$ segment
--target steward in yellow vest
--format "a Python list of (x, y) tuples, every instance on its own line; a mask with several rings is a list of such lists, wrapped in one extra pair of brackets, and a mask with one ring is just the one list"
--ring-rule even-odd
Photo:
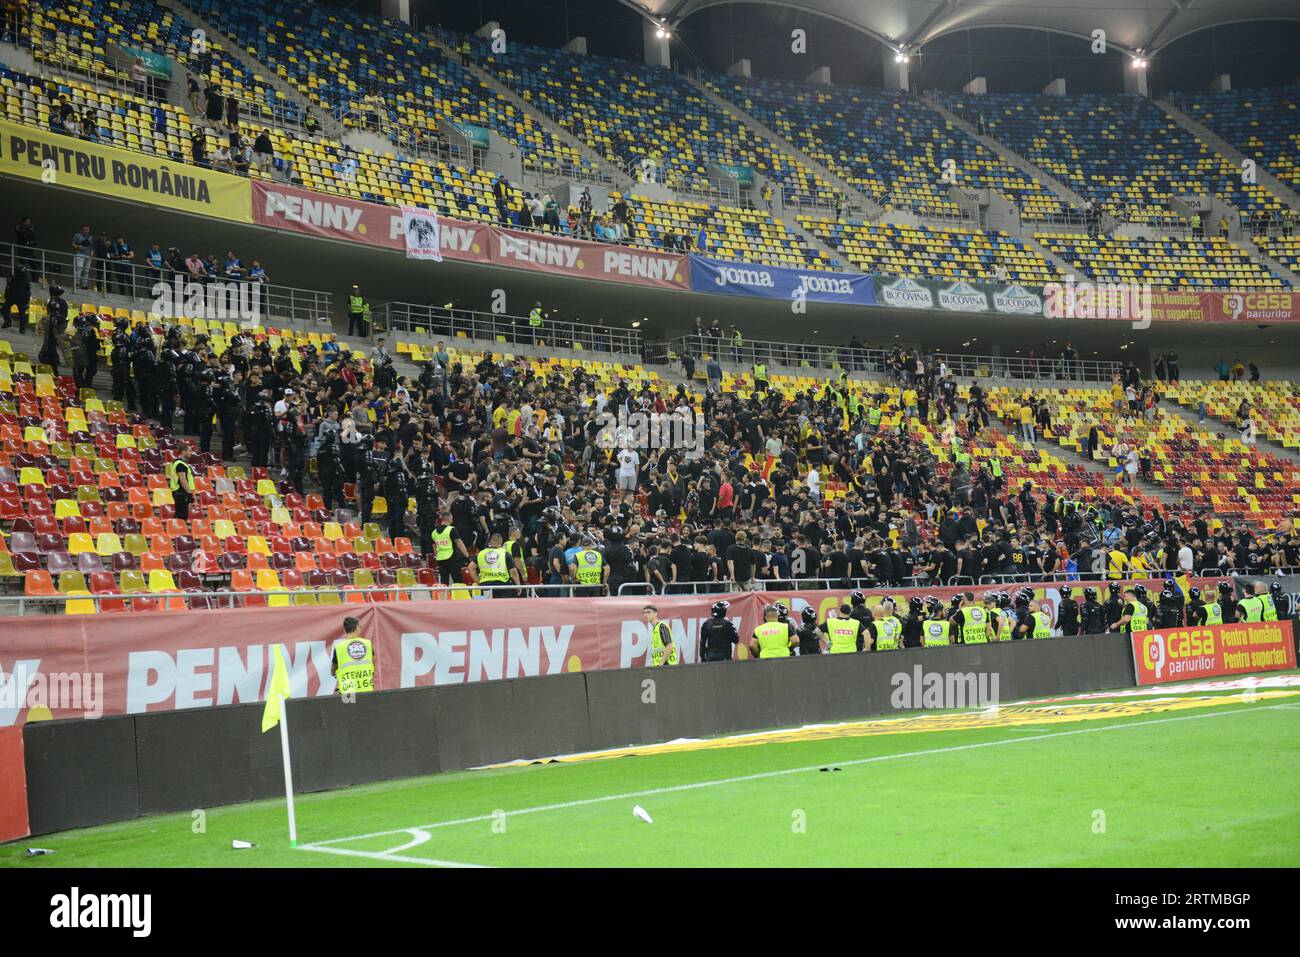
[(1123, 591), (1125, 601), (1120, 618), (1114, 627), (1115, 631), (1132, 633), (1149, 629), (1149, 617), (1146, 605), (1138, 599), (1136, 592), (1132, 587)]
[(444, 562), (451, 557), (454, 552), (453, 535), (453, 528), (450, 524), (445, 526), (436, 528), (432, 531), (431, 536), (435, 551), (434, 556), (438, 562)]
[(829, 654), (851, 653), (863, 651), (865, 642), (863, 623), (856, 619), (849, 617), (850, 612), (842, 607), (839, 613), (841, 617), (828, 617), (822, 626), (827, 634), (830, 641)]
[(349, 617), (343, 621), (344, 636), (334, 643), (331, 659), (331, 674), (336, 677), (338, 694), (345, 695), (374, 691), (375, 662), (372, 642), (356, 633), (360, 622), (355, 618)]
[(764, 623), (756, 627), (753, 634), (753, 644), (754, 658), (789, 658), (795, 640), (791, 627), (788, 622), (779, 621), (779, 611), (775, 605), (769, 605), (764, 608)]
[(679, 663), (678, 649), (672, 639), (671, 630), (667, 624), (659, 620), (658, 609), (654, 606), (648, 605), (643, 608), (643, 620), (649, 629), (651, 645), (649, 660), (652, 667), (674, 666)]
[[(476, 584), (491, 585), (520, 584), (520, 573), (511, 556), (510, 549), (502, 546), (502, 539), (499, 533), (494, 533), (489, 541), (489, 547), (479, 550), (473, 570)], [(506, 588), (493, 588), (491, 597), (514, 597), (513, 590)]]
[(956, 635), (962, 644), (987, 643), (990, 639), (989, 634), (991, 623), (986, 610), (975, 603), (972, 593), (968, 593), (964, 599), (959, 612), (961, 616), (960, 629)]
[(1047, 638), (1051, 637), (1053, 628), (1051, 617), (1043, 610), (1040, 602), (1034, 601), (1030, 605), (1031, 609), (1030, 616), (1032, 623), (1032, 628), (1030, 636), (1032, 639)]

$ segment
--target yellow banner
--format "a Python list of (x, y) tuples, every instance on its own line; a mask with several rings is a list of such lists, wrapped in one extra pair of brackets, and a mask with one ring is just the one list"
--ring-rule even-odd
[(84, 141), (74, 137), (0, 121), (0, 175), (8, 175), (236, 222), (252, 223), (251, 183), (247, 179), (169, 160)]

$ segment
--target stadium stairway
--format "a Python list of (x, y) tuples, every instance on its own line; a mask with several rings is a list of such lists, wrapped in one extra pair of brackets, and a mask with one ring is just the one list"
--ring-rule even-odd
[[(610, 176), (614, 185), (628, 195), (634, 186), (634, 180), (627, 172), (605, 158), (529, 102), (517, 94), (490, 72), (471, 59), (466, 69), (468, 73), (483, 82), (498, 96), (512, 105), (523, 114), (530, 116), (537, 125), (547, 130), (560, 141), (573, 147), (583, 159)], [(436, 46), (453, 62), (459, 62), (460, 54), (438, 30), (427, 30), (426, 35), (430, 42)]]
[(1244, 240), (1235, 241), (1231, 243), (1245, 255), (1259, 262), (1289, 283), (1292, 288), (1300, 291), (1300, 275), (1278, 260), (1267, 255), (1256, 243)]
[[(207, 36), (218, 38), (225, 52), (240, 63), (247, 70), (263, 79), (283, 97), (298, 106), (305, 114), (312, 106), (301, 93), (279, 75), (275, 69), (260, 61), (232, 37), (228, 36), (179, 0), (157, 0), (160, 6), (171, 10), (204, 31)], [(340, 122), (332, 115), (316, 110), (316, 118), (320, 124), (319, 135), (341, 142), (344, 137), (344, 130)], [(295, 131), (295, 135), (307, 136), (306, 131)], [(189, 103), (185, 103), (186, 108), (193, 110)], [(188, 96), (182, 96), (182, 100), (188, 100)]]
[[(1192, 134), (1210, 149), (1229, 160), (1239, 167), (1247, 158), (1242, 152), (1167, 99), (1154, 99), (1154, 103), (1181, 126)], [(1262, 167), (1256, 166), (1257, 181), (1292, 209), (1300, 212), (1300, 194)]]
[(1070, 187), (1021, 155), (990, 136), (978, 132), (974, 125), (958, 116), (939, 99), (928, 94), (921, 94), (918, 98), (953, 125), (993, 152), (1010, 165), (1016, 167), (1044, 185), (1070, 204), (1080, 210), (1085, 204), (1085, 199)]
[[(1194, 429), (1200, 432), (1224, 434), (1230, 435), (1239, 431), (1236, 425), (1210, 413), (1204, 422), (1199, 422), (1197, 413), (1166, 396), (1161, 399), (1161, 407), (1181, 417)], [(1257, 434), (1256, 444), (1262, 450), (1277, 457), (1286, 459), (1300, 466), (1300, 452)]]
[(705, 82), (689, 74), (682, 74), (685, 80), (716, 106), (735, 117), (737, 121), (755, 131), (841, 192), (854, 204), (862, 209), (867, 219), (878, 219), (883, 211), (879, 204), (865, 193), (850, 184), (824, 165), (805, 153), (754, 116), (718, 93)]

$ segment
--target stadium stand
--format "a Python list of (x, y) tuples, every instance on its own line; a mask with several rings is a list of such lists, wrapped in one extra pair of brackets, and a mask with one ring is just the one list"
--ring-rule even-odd
[(1265, 168), (1294, 189), (1300, 189), (1300, 87), (1292, 86), (1271, 89), (1189, 94), (1171, 93), (1170, 101)]
[(1092, 279), (1109, 282), (1149, 284), (1156, 288), (1217, 289), (1251, 289), (1266, 290), (1287, 288), (1289, 283), (1249, 257), (1243, 250), (1222, 238), (1146, 240), (1128, 237), (1089, 237), (1076, 234), (1045, 234), (1034, 235), (1044, 246)]
[(1173, 196), (1212, 192), (1242, 211), (1281, 210), (1282, 203), (1262, 186), (1242, 183), (1241, 171), (1227, 159), (1214, 153), (1145, 97), (1093, 95), (1059, 97), (1016, 94), (954, 95), (944, 98), (958, 114), (1123, 221), (1165, 226), (1182, 220), (1169, 206)]
[[(1065, 203), (1042, 184), (1013, 167), (917, 99), (899, 92), (772, 80), (744, 80), (712, 76), (711, 86), (883, 205), (954, 217), (961, 208), (947, 196), (949, 185), (993, 189), (1007, 196), (1019, 207), (1025, 220), (1043, 221), (1065, 213)], [(944, 180), (946, 162), (952, 161), (950, 180)]]
[(975, 280), (994, 280), (999, 266), (1005, 269), (1007, 279), (1014, 282), (1041, 284), (1060, 279), (1059, 270), (1018, 240), (1003, 233), (954, 227), (920, 225), (914, 226), (866, 223), (850, 224), (800, 217), (799, 221), (804, 228), (843, 254), (847, 260), (865, 272), (889, 275), (917, 275)]

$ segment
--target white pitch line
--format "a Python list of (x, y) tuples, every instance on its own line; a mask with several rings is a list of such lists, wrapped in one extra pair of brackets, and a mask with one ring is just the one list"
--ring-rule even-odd
[(298, 850), (312, 851), (374, 860), (387, 861), (408, 864), (418, 864), (422, 866), (450, 868), (482, 868), (484, 865), (416, 857), (398, 856), (390, 852), (373, 852), (322, 846), (315, 844), (298, 845)]
[[(617, 794), (532, 807), (504, 812), (505, 817), (547, 812), (623, 800), (716, 787), (817, 771), (828, 763), (842, 768), (894, 760), (1003, 746), (1060, 737), (1146, 727), (1159, 724), (1197, 720), (1285, 708), (1285, 704), (1246, 709), (1164, 718), (1097, 727), (1045, 733), (1038, 735), (875, 756), (866, 758), (829, 762), (812, 766), (763, 772), (734, 777)], [(504, 813), (499, 811), (492, 814), (449, 820), (421, 825), (417, 828), (402, 828), (315, 842), (310, 849), (327, 850), (325, 846), (369, 839), (418, 830), (424, 831), (439, 828), (469, 824), (499, 819)]]
[(383, 854), (396, 854), (409, 849), (413, 848), (431, 840), (432, 836), (429, 832), (416, 828), (410, 828), (405, 831), (412, 835), (413, 839), (399, 846), (385, 850)]

